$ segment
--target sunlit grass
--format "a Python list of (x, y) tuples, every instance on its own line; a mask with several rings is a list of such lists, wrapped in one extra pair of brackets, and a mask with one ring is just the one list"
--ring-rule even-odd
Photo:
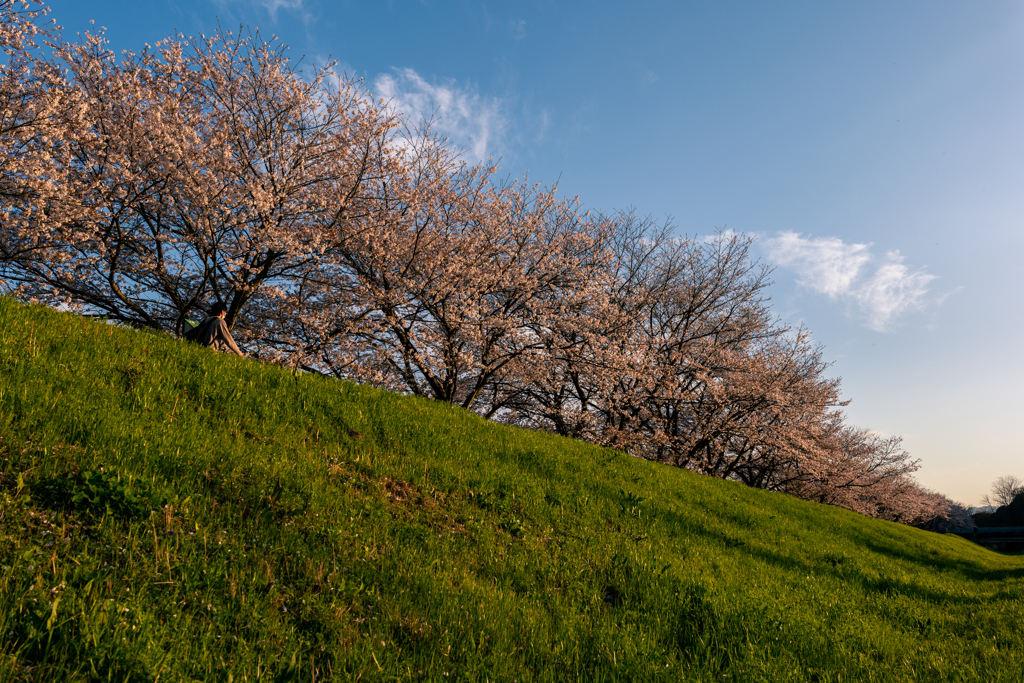
[(956, 537), (937, 535), (657, 465), (561, 438), (492, 424), (456, 408), (241, 360), (173, 340), (0, 299), (0, 680), (274, 681), (291, 680), (454, 680), (1019, 681), (1024, 670), (1024, 558), (992, 553)]

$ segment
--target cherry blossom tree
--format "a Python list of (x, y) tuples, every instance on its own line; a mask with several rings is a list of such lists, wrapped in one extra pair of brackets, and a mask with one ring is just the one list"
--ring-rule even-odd
[(392, 142), (391, 147), (402, 151), (405, 165), (380, 181), (371, 207), (335, 245), (326, 251), (321, 280), (307, 279), (302, 316), (295, 320), (312, 367), (322, 367), (336, 375), (373, 381), (391, 388), (463, 406), (493, 417), (505, 408), (510, 379), (536, 375), (545, 361), (536, 329), (551, 325), (566, 297), (583, 298), (600, 287), (600, 228), (579, 211), (576, 201), (557, 199), (554, 188), (541, 188), (522, 182), (494, 182), (493, 167), (466, 164), (451, 147), (421, 131)]
[(681, 440), (694, 438), (692, 407), (710, 385), (728, 351), (771, 334), (767, 311), (757, 293), (766, 285), (766, 272), (746, 258), (749, 241), (731, 237), (706, 241), (672, 239), (669, 226), (659, 227), (628, 214), (616, 220), (610, 265), (611, 284), (602, 297), (591, 297), (548, 336), (547, 350), (557, 357), (554, 372), (541, 384), (523, 387), (520, 420), (625, 449), (637, 455), (689, 467), (677, 454)]
[(57, 133), (50, 124), (53, 112), (60, 106), (60, 100), (55, 95), (62, 81), (51, 65), (37, 56), (41, 41), (47, 42), (55, 37), (56, 27), (52, 25), (40, 28), (36, 23), (43, 18), (46, 11), (38, 2), (23, 0), (0, 0), (0, 50), (4, 58), (0, 68), (0, 141), (3, 153), (0, 157), (0, 177), (3, 181), (0, 191), (6, 197), (19, 197), (31, 192), (31, 181), (42, 173), (34, 153), (40, 138)]
[(58, 28), (53, 24), (39, 26), (47, 10), (34, 0), (4, 0), (0, 5), (0, 51), (4, 55), (0, 68), (0, 291), (9, 290), (15, 286), (4, 278), (7, 266), (26, 254), (33, 242), (20, 237), (32, 221), (33, 209), (60, 192), (63, 176), (49, 153), (52, 148), (60, 146), (65, 129), (57, 120), (59, 112), (66, 118), (73, 116), (77, 109), (75, 92), (68, 87), (59, 69), (41, 56), (41, 51), (56, 41)]
[(947, 497), (937, 492), (928, 492), (932, 500), (932, 504), (936, 511), (930, 518), (925, 511), (920, 516), (920, 520), (912, 523), (916, 526), (923, 529), (940, 533), (947, 533), (966, 530), (974, 527), (975, 523), (966, 506)]
[(228, 322), (233, 325), (257, 291), (285, 297), (293, 286), (293, 274), (322, 252), (360, 206), (362, 185), (375, 171), (370, 166), (372, 148), (392, 124), (382, 108), (354, 82), (337, 78), (325, 67), (304, 75), (293, 68), (280, 44), (264, 42), (257, 32), (239, 36), (222, 33), (192, 40), (178, 35), (136, 54), (114, 55), (101, 35), (87, 35), (80, 43), (59, 45), (55, 55), (84, 106), (83, 121), (64, 121), (64, 144), (47, 148), (62, 171), (61, 195), (39, 199), (24, 210), (25, 226), (19, 233), (22, 256), (6, 269), (8, 279), (19, 283), (24, 295), (45, 300), (52, 290), (116, 321), (161, 329), (178, 330), (186, 314), (215, 300), (228, 304)]

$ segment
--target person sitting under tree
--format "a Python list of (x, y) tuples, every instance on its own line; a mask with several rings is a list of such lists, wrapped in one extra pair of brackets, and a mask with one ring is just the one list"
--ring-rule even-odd
[(185, 339), (222, 351), (231, 351), (244, 359), (244, 354), (239, 349), (232, 337), (225, 321), (227, 313), (227, 306), (222, 303), (216, 303), (211, 306), (209, 316), (199, 325), (184, 335)]

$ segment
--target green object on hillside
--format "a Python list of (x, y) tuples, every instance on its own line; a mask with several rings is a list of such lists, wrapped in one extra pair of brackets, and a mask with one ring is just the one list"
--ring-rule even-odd
[(955, 536), (934, 534), (636, 459), (571, 440), (491, 423), (458, 408), (218, 354), (174, 341), (0, 298), (0, 672), (0, 680), (365, 680), (1019, 681), (1024, 667), (1024, 557), (994, 553)]
[(196, 321), (187, 318), (183, 321), (181, 338), (190, 341), (195, 341), (200, 331), (200, 323)]

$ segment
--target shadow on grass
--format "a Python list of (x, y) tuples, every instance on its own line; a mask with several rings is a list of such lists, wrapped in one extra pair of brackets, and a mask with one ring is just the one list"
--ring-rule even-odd
[[(713, 528), (698, 518), (660, 509), (659, 516), (666, 524), (675, 525), (681, 532), (696, 536), (724, 549), (743, 554), (792, 574), (798, 574), (811, 571), (819, 575), (824, 574), (846, 583), (860, 585), (865, 592), (905, 596), (938, 605), (976, 605), (988, 602), (989, 598), (981, 595), (954, 595), (912, 581), (889, 576), (877, 577), (866, 575), (856, 562), (844, 562), (842, 557), (832, 558), (824, 551), (816, 561), (811, 552), (806, 559), (795, 558), (780, 552), (775, 552), (740, 535)], [(845, 533), (858, 547), (895, 561), (911, 564), (923, 571), (955, 576), (977, 583), (995, 583), (1024, 578), (1024, 567), (1005, 569), (985, 569), (970, 560), (951, 557), (946, 553), (925, 556), (922, 549), (897, 547), (898, 539), (891, 539), (891, 544), (880, 541), (878, 537), (848, 529)]]
[[(978, 566), (978, 563), (965, 559), (952, 558), (945, 554), (924, 556), (919, 552), (880, 542), (877, 538), (861, 533), (851, 533), (850, 536), (865, 548), (871, 551), (896, 560), (912, 564), (926, 570), (938, 569), (945, 572), (955, 572), (972, 581), (979, 582), (996, 582), (1024, 578), (1024, 567), (1008, 569), (986, 569)], [(995, 557), (1002, 557), (1002, 554), (971, 544), (968, 548), (983, 553), (990, 553)]]

